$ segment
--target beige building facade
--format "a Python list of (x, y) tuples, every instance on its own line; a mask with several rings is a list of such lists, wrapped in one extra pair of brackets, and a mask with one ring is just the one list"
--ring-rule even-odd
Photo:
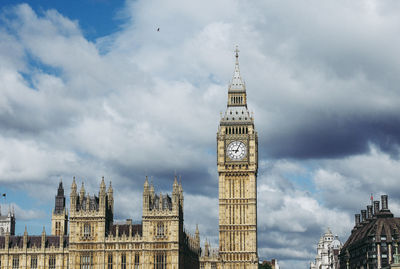
[(23, 236), (14, 236), (8, 233), (4, 236), (0, 236), (0, 268), (17, 269), (22, 268), (41, 269), (70, 268), (93, 269), (166, 269), (199, 268), (200, 238), (198, 228), (193, 236), (184, 231), (183, 218), (183, 194), (182, 185), (177, 183), (176, 176), (173, 185), (172, 195), (164, 194), (155, 194), (153, 185), (145, 179), (143, 194), (143, 215), (141, 223), (133, 224), (131, 220), (118, 224), (114, 222), (114, 203), (113, 190), (111, 184), (107, 189), (103, 177), (98, 195), (90, 195), (86, 193), (83, 183), (79, 192), (74, 178), (71, 188), (69, 220), (65, 202), (64, 192), (61, 183), (56, 198), (56, 205), (52, 215), (52, 235), (46, 235), (44, 229), (41, 236), (29, 236), (26, 229)]

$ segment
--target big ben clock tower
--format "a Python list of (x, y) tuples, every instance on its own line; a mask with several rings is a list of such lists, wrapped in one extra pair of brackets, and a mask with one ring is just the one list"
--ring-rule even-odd
[(238, 56), (239, 49), (235, 48), (236, 60), (233, 78), (229, 86), (227, 108), (225, 113), (220, 121), (217, 136), (217, 162), (219, 177), (219, 253), (222, 268), (239, 268), (254, 269), (258, 268), (257, 241), (257, 180), (258, 158), (258, 142), (257, 133), (254, 126), (254, 120), (247, 107), (246, 88), (240, 74)]

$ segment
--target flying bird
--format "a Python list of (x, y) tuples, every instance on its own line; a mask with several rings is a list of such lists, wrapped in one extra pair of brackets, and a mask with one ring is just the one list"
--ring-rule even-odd
[(158, 33), (160, 30), (160, 28), (157, 28)]

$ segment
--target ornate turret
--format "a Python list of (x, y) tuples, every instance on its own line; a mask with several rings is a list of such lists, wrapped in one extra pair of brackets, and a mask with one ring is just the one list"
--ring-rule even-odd
[(155, 194), (154, 189), (153, 181), (151, 178), (150, 191), (150, 195), (153, 200)]
[(178, 188), (179, 192), (180, 206), (182, 209), (183, 211), (184, 201), (183, 191), (182, 184), (182, 180), (180, 175), (180, 178)]
[(109, 211), (110, 209), (112, 214), (114, 213), (113, 207), (114, 203), (113, 194), (112, 182), (110, 181), (109, 187), (107, 192), (108, 202)]
[(61, 214), (64, 212), (65, 208), (65, 201), (64, 190), (63, 185), (61, 179), (59, 185), (58, 189), (57, 194), (55, 197), (55, 204), (54, 213), (57, 214)]
[(23, 237), (23, 248), (26, 250), (28, 242), (28, 238), (27, 227), (25, 224), (25, 229)]
[(43, 226), (43, 228), (41, 236), (41, 246), (43, 250), (45, 249), (46, 245), (46, 235), (45, 226)]
[(143, 190), (143, 213), (144, 215), (146, 211), (149, 210), (150, 204), (150, 192), (148, 178), (146, 175)]
[[(68, 213), (66, 209), (65, 200), (64, 190), (62, 181), (61, 179), (58, 187), (57, 194), (55, 197), (55, 205), (54, 209), (52, 213), (52, 223), (51, 234), (54, 235), (66, 235), (67, 233), (68, 221)], [(76, 199), (71, 196), (71, 201)], [(71, 190), (71, 194), (72, 196), (72, 192)]]
[(105, 212), (106, 208), (106, 187), (104, 179), (104, 177), (102, 177), (101, 184), (100, 183), (99, 200), (99, 206), (101, 211)]
[(100, 190), (99, 194), (101, 195), (104, 194), (105, 196), (106, 191), (106, 187), (104, 179), (104, 177), (103, 175), (100, 186)]
[(77, 187), (75, 179), (75, 177), (73, 177), (73, 181), (71, 185), (70, 200), (70, 207), (71, 215), (77, 208)]
[(77, 194), (77, 187), (75, 179), (75, 177), (73, 177), (73, 181), (71, 185), (71, 194)]
[(82, 205), (85, 195), (85, 191), (84, 184), (82, 181), (82, 183), (79, 196), (80, 202), (81, 206)]
[(195, 239), (196, 243), (196, 247), (199, 248), (200, 246), (200, 235), (199, 231), (198, 224), (196, 224)]
[(173, 206), (174, 210), (179, 210), (180, 195), (178, 182), (176, 174), (174, 178), (174, 179), (172, 195)]

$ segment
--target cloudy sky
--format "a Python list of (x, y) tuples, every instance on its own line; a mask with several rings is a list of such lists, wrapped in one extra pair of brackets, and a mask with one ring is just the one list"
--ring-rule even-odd
[(3, 215), (12, 204), (17, 213), (17, 233), (22, 233), (26, 223), (30, 234), (40, 234), (43, 224), (50, 233), (50, 219), (58, 182), (62, 177), (68, 195), (73, 175), (92, 194), (97, 193), (102, 175), (114, 185), (116, 219), (141, 219), (142, 189), (145, 175), (152, 176), (157, 192), (171, 191), (174, 174), (181, 175), (185, 194), (185, 227), (193, 232), (198, 222), (203, 242), (207, 238), (214, 247), (218, 246), (218, 214), (216, 156), (216, 134), (221, 112), (225, 110), (228, 84), (233, 74), (235, 45), (239, 45), (241, 72), (247, 86), (249, 109), (253, 111), (259, 136), (258, 218), (259, 254), (261, 259), (277, 258), (282, 268), (306, 268), (315, 255), (318, 239), (328, 227), (345, 242), (353, 226), (353, 216), (369, 202), (370, 193), (389, 195), (389, 206), (396, 215), (400, 215), (400, 154), (400, 52), (400, 2), (371, 0), (306, 1), (274, 0), (255, 1), (101, 0), (63, 1), (10, 1), (0, 2), (0, 193), (7, 193), (7, 199), (1, 199)]

